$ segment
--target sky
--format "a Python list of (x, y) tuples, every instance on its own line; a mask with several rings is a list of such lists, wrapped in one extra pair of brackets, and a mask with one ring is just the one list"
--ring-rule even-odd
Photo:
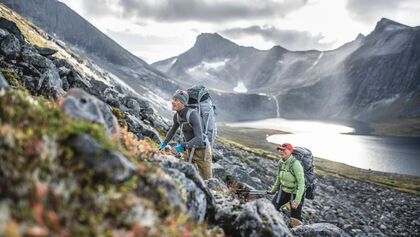
[(276, 45), (292, 50), (307, 50), (311, 49), (324, 50), (334, 49), (356, 38), (359, 33), (366, 35), (372, 31), (379, 20), (383, 17), (411, 26), (420, 26), (420, 17), (416, 13), (420, 12), (420, 0), (248, 0), (244, 1), (236, 0), (66, 0), (60, 0), (79, 14), (104, 33), (135, 55), (150, 63), (179, 55), (193, 46), (196, 38), (200, 33), (218, 33), (224, 37), (240, 45), (253, 47), (264, 50), (269, 49)]

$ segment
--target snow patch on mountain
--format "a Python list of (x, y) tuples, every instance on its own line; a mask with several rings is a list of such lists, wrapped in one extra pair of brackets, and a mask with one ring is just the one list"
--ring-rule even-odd
[(237, 86), (233, 89), (235, 92), (242, 93), (246, 93), (248, 90), (245, 85), (242, 81), (238, 81)]

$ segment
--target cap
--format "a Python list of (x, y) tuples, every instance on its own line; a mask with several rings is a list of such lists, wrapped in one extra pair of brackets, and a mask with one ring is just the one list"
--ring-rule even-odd
[(189, 96), (187, 92), (183, 90), (179, 89), (178, 89), (173, 96), (173, 98), (174, 98), (181, 102), (182, 104), (187, 105), (188, 105)]
[(293, 146), (289, 143), (283, 143), (283, 144), (277, 147), (276, 149), (279, 150), (283, 150), (287, 149), (291, 151), (295, 150), (294, 149)]

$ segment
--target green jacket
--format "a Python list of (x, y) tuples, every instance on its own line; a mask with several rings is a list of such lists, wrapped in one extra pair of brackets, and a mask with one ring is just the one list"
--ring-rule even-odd
[[(302, 196), (304, 192), (305, 188), (304, 173), (302, 165), (301, 166), (300, 162), (292, 155), (284, 161), (282, 160), (279, 161), (278, 166), (277, 175), (275, 183), (271, 191), (276, 193), (281, 187), (285, 192), (290, 193), (296, 194), (294, 199), (295, 203), (300, 204)], [(293, 159), (297, 160), (293, 163), (293, 169), (295, 176), (290, 172), (290, 164)]]

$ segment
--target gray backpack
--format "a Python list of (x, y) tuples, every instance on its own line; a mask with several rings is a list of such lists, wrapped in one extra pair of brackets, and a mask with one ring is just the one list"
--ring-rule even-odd
[[(189, 96), (188, 107), (197, 110), (200, 117), (203, 130), (203, 132), (207, 137), (212, 147), (213, 146), (217, 133), (216, 121), (215, 114), (215, 106), (213, 103), (208, 90), (205, 86), (201, 85), (197, 85), (186, 90)], [(187, 114), (187, 120), (189, 119)]]
[(303, 167), (304, 171), (305, 183), (305, 197), (309, 199), (313, 199), (315, 193), (314, 193), (316, 185), (316, 179), (314, 170), (313, 157), (312, 153), (309, 149), (302, 147), (294, 147), (293, 155), (295, 159), (291, 161), (290, 168), (290, 173), (294, 174), (293, 168), (293, 163), (297, 160), (300, 162)]

